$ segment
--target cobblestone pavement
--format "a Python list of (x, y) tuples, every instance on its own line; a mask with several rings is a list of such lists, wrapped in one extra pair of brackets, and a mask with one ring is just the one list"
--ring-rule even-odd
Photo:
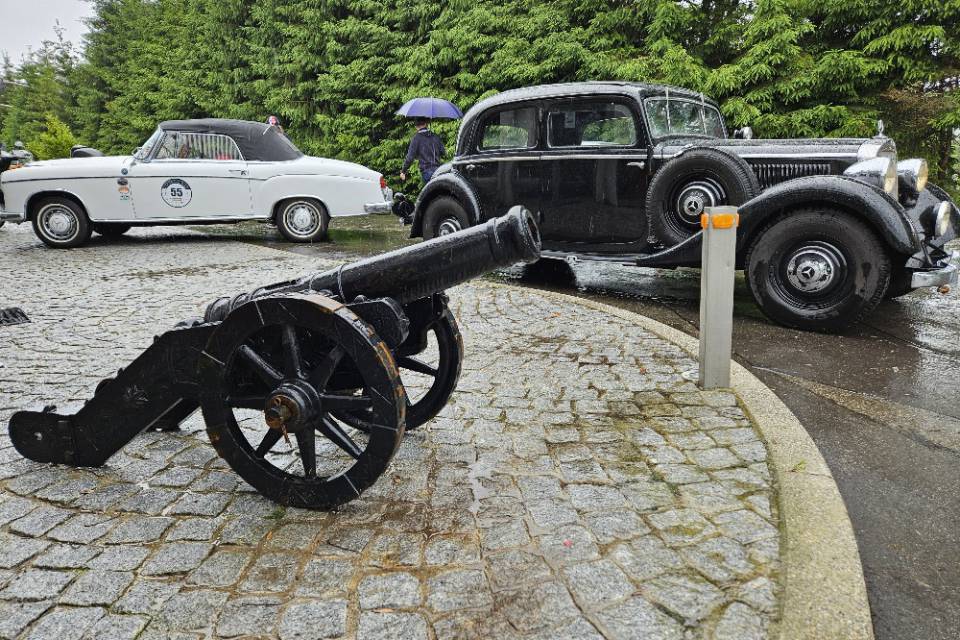
[(538, 293), (477, 282), (450, 291), (467, 349), (459, 390), (440, 418), (407, 435), (388, 472), (364, 496), (332, 514), (279, 508), (247, 487), (214, 453), (196, 416), (180, 434), (144, 433), (100, 469), (77, 469), (24, 462), (10, 445), (5, 426), (14, 409), (63, 399), (84, 400), (98, 380), (133, 358), (158, 332), (199, 311), (209, 298), (296, 275), (320, 265), (298, 256), (180, 231), (135, 231), (133, 239), (69, 251), (47, 250), (23, 227), (0, 230), (0, 268), (5, 275), (0, 306), (22, 306), (34, 322), (0, 329), (0, 614), (0, 637), (73, 639), (242, 637), (317, 638), (735, 638), (764, 638), (776, 623), (779, 535), (765, 448), (729, 392), (700, 392), (679, 374), (696, 366), (686, 353), (645, 331), (586, 307), (562, 307)]

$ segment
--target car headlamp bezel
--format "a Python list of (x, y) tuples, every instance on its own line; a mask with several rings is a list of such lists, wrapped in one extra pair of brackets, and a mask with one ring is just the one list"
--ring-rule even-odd
[(934, 227), (934, 237), (940, 237), (946, 235), (951, 229), (953, 208), (950, 202), (946, 201), (942, 201), (938, 207)]
[(898, 194), (898, 177), (896, 164), (891, 158), (884, 156), (879, 156), (853, 164), (844, 171), (844, 175), (854, 178), (862, 182), (873, 185), (881, 189), (896, 199)]
[(908, 190), (914, 194), (918, 194), (926, 188), (929, 175), (929, 169), (928, 164), (925, 160), (916, 158), (900, 161), (897, 165), (897, 172), (902, 187)]

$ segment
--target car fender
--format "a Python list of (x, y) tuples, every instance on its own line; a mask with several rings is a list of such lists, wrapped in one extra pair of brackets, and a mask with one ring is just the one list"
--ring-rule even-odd
[(251, 193), (254, 216), (268, 218), (272, 216), (278, 203), (289, 198), (300, 197), (315, 199), (321, 202), (331, 217), (358, 215), (364, 214), (364, 204), (381, 202), (385, 199), (378, 183), (364, 178), (329, 175), (297, 175), (278, 175), (264, 180), (251, 180)]
[(797, 207), (824, 204), (833, 206), (850, 212), (866, 220), (898, 254), (911, 255), (920, 249), (920, 242), (916, 232), (900, 204), (881, 190), (849, 177), (824, 175), (798, 178), (775, 185), (739, 207), (741, 217), (738, 238), (738, 251), (745, 249), (767, 222), (783, 212)]
[[(22, 197), (23, 207), (22, 211), (27, 221), (31, 220), (32, 209), (39, 200), (46, 197), (59, 197), (66, 198), (75, 202), (87, 213), (88, 220), (90, 217), (90, 210), (84, 200), (76, 193), (72, 190), (67, 188), (53, 187), (48, 187), (37, 189)], [(10, 188), (6, 186), (5, 191)]]
[(481, 212), (479, 202), (472, 188), (466, 180), (456, 171), (451, 171), (433, 177), (426, 185), (417, 198), (411, 230), (411, 237), (422, 237), (423, 218), (426, 209), (432, 200), (443, 195), (449, 195), (457, 199), (463, 206), (468, 216), (471, 225), (479, 224)]

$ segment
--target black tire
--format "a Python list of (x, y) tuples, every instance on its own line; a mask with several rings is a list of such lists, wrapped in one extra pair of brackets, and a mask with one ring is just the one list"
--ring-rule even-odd
[(288, 241), (298, 243), (308, 243), (326, 239), (329, 225), (329, 215), (322, 203), (314, 199), (308, 198), (292, 198), (282, 202), (278, 207), (275, 221), (280, 232)]
[(745, 261), (748, 287), (756, 303), (771, 320), (793, 328), (825, 332), (839, 331), (857, 322), (883, 299), (891, 280), (891, 262), (886, 245), (867, 224), (850, 214), (830, 207), (818, 207), (794, 210), (768, 224), (751, 243)]
[(34, 232), (44, 243), (53, 248), (72, 248), (80, 246), (88, 241), (92, 233), (92, 226), (83, 208), (72, 200), (62, 197), (48, 197), (39, 201), (32, 209), (31, 218)]
[(131, 229), (131, 225), (114, 223), (95, 223), (93, 226), (93, 231), (105, 237), (114, 238), (120, 237)]
[(470, 226), (469, 218), (464, 208), (458, 200), (449, 196), (440, 196), (430, 202), (424, 215), (422, 234), (424, 239), (428, 240), (464, 229)]
[(687, 152), (669, 161), (655, 174), (648, 190), (646, 202), (646, 210), (653, 240), (666, 246), (672, 246), (681, 242), (700, 230), (700, 216), (706, 206), (739, 205), (756, 196), (760, 191), (758, 180), (747, 162), (738, 156), (711, 148), (699, 148)]
[(545, 283), (575, 283), (576, 276), (571, 266), (566, 260), (554, 258), (540, 258), (536, 262), (524, 265), (522, 268), (522, 278), (527, 281)]

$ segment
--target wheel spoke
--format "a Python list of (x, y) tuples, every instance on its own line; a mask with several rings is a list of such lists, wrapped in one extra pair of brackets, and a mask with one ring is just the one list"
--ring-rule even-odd
[(299, 342), (297, 338), (296, 329), (294, 325), (290, 324), (284, 324), (282, 330), (282, 338), (284, 357), (284, 372), (288, 377), (301, 378), (303, 377)]
[(279, 385), (283, 377), (281, 373), (268, 363), (248, 345), (242, 345), (238, 351), (241, 355), (263, 381), (271, 387), (271, 389)]
[(241, 408), (263, 410), (266, 402), (266, 396), (253, 396), (228, 396), (225, 401), (226, 405), (233, 408)]
[(366, 396), (360, 395), (355, 396), (349, 395), (337, 395), (323, 394), (320, 397), (324, 410), (350, 410), (352, 411), (372, 409), (372, 400)]
[(314, 429), (307, 428), (300, 431), (296, 432), (296, 438), (304, 471), (306, 477), (316, 477), (316, 450), (315, 446), (316, 438), (316, 433)]
[(281, 432), (274, 429), (269, 429), (255, 451), (256, 455), (263, 458), (281, 438)]
[(359, 458), (363, 451), (346, 433), (338, 424), (325, 415), (317, 426), (317, 429), (337, 446), (355, 459)]
[(397, 364), (402, 368), (433, 377), (437, 377), (438, 369), (420, 360), (410, 356), (405, 356), (397, 359)]
[(325, 356), (323, 360), (314, 368), (309, 377), (310, 384), (317, 390), (321, 390), (325, 388), (328, 382), (345, 353), (342, 347), (338, 345), (330, 350)]

